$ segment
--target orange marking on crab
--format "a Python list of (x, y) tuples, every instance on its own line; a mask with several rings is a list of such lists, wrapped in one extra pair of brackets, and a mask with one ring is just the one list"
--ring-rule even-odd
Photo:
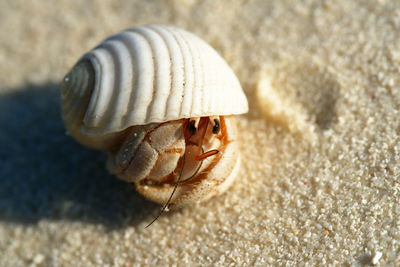
[(196, 160), (201, 161), (202, 161), (211, 156), (216, 155), (219, 151), (215, 149), (208, 151), (200, 155), (196, 155), (195, 158)]

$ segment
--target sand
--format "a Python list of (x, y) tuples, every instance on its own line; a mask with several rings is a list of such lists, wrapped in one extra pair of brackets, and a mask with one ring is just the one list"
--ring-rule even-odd
[[(0, 2), (0, 196), (0, 266), (252, 266), (279, 265), (283, 266), (364, 265), (372, 264), (393, 266), (400, 265), (400, 167), (399, 109), (400, 101), (400, 1), (244, 1), (114, 1), (29, 1), (17, 0)], [(79, 57), (109, 35), (131, 26), (148, 23), (172, 24), (194, 32), (212, 45), (230, 64), (240, 80), (249, 100), (250, 112), (238, 117), (241, 155), (243, 162), (238, 178), (228, 192), (205, 203), (164, 214), (151, 228), (144, 228), (158, 212), (159, 206), (144, 199), (125, 184), (106, 172), (104, 154), (82, 147), (66, 135), (60, 115), (59, 82)]]

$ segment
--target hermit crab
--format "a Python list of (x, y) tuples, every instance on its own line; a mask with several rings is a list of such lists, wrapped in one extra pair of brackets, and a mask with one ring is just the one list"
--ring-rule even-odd
[(62, 92), (62, 114), (68, 133), (82, 144), (108, 153), (107, 169), (122, 180), (133, 183), (137, 190), (147, 198), (156, 202), (164, 204), (164, 209), (200, 202), (225, 191), (233, 181), (237, 173), (240, 163), (237, 145), (237, 131), (234, 115), (248, 112), (248, 103), (238, 80), (230, 68), (217, 52), (202, 40), (189, 32), (175, 27), (162, 25), (149, 25), (130, 28), (110, 37), (81, 57), (69, 73), (64, 77)]

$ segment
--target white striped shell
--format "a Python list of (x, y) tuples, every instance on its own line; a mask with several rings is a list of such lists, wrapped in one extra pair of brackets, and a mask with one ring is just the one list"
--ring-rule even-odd
[(138, 191), (151, 200), (171, 206), (187, 204), (204, 200), (224, 192), (235, 178), (240, 165), (239, 154), (236, 141), (237, 133), (235, 120), (232, 115), (248, 112), (248, 104), (239, 82), (229, 66), (209, 45), (189, 32), (170, 26), (150, 25), (131, 28), (109, 38), (83, 56), (65, 77), (62, 92), (62, 114), (68, 133), (85, 145), (108, 152), (107, 168), (120, 179), (134, 183)]
[(230, 68), (215, 50), (198, 37), (184, 30), (169, 26), (157, 25), (150, 25), (131, 28), (108, 38), (98, 46), (83, 56), (65, 78), (63, 90), (63, 117), (69, 133), (85, 144), (101, 149), (97, 143), (93, 144), (88, 143), (86, 136), (102, 136), (116, 133), (134, 125), (143, 125), (155, 122), (163, 122), (185, 118), (219, 115), (230, 115), (248, 112), (248, 104), (239, 82)]

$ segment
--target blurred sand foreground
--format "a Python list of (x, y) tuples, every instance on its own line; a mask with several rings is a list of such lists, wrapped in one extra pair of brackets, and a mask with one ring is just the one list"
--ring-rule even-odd
[[(296, 1), (197, 1), (191, 0), (169, 1), (38, 1), (6, 1), (0, 2), (0, 159), (0, 266), (167, 266), (250, 266), (281, 265), (285, 266), (360, 265), (372, 263), (395, 266), (400, 264), (400, 187), (399, 183), (400, 129), (399, 113), (400, 95), (400, 1)], [(158, 206), (143, 199), (126, 184), (115, 179), (104, 168), (105, 155), (82, 147), (65, 135), (59, 112), (59, 81), (80, 56), (109, 35), (135, 24), (168, 23), (188, 29), (209, 42), (230, 64), (239, 78), (249, 99), (251, 112), (239, 118), (243, 166), (238, 179), (227, 193), (204, 204), (165, 214), (147, 230), (143, 228), (158, 211)]]

